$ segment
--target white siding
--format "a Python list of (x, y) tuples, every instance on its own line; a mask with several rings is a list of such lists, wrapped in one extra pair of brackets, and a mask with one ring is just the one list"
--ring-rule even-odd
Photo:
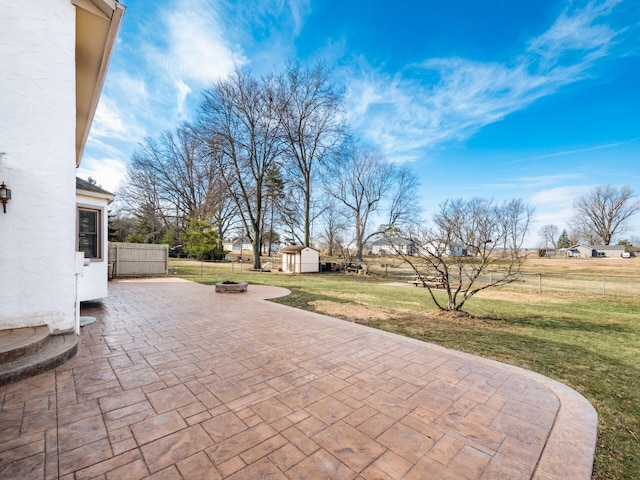
[(298, 252), (282, 252), (282, 268), (283, 272), (294, 273), (314, 273), (319, 272), (319, 251), (306, 247)]
[(101, 258), (97, 259), (91, 259), (88, 266), (84, 267), (82, 275), (79, 279), (78, 297), (79, 301), (97, 300), (108, 297), (108, 217), (107, 200), (93, 197), (88, 194), (77, 194), (77, 203), (78, 207), (86, 207), (100, 211), (101, 229), (100, 233), (101, 247)]
[(0, 17), (2, 21), (0, 40), (0, 150), (6, 154), (0, 158), (0, 179), (11, 188), (13, 198), (7, 206), (7, 214), (0, 213), (0, 305), (0, 328), (47, 324), (52, 332), (74, 329), (75, 265), (75, 74), (75, 8), (69, 0), (30, 0), (26, 2), (0, 0)]
[(312, 273), (319, 272), (319, 252), (310, 248), (306, 248), (301, 251), (301, 264), (300, 269), (301, 273)]

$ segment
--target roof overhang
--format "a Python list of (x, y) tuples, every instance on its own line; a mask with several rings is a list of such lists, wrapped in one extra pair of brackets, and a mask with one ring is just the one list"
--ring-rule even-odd
[(96, 110), (119, 29), (125, 9), (123, 5), (114, 0), (71, 0), (72, 4), (76, 6), (76, 46), (75, 54), (76, 60), (76, 166), (79, 166)]
[(111, 203), (114, 200), (115, 196), (114, 194), (97, 192), (83, 189), (76, 188), (76, 195), (79, 196), (90, 197), (90, 198), (106, 200), (107, 204)]

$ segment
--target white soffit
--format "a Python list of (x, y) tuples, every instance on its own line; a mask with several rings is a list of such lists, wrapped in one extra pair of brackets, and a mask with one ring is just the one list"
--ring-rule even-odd
[(76, 6), (76, 149), (76, 166), (80, 165), (81, 159), (99, 99), (113, 49), (117, 38), (117, 34), (125, 8), (122, 4), (111, 0), (72, 0), (72, 4)]

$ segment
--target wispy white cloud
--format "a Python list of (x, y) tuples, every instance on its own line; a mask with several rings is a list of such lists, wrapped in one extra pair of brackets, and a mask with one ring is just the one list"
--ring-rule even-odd
[(306, 21), (312, 11), (312, 0), (256, 0), (251, 2), (234, 2), (233, 6), (221, 13), (222, 20), (227, 27), (228, 38), (230, 42), (241, 44), (253, 70), (258, 74), (265, 73), (281, 66), (288, 60), (297, 59), (296, 40), (305, 28)]
[(571, 185), (567, 186), (555, 187), (538, 191), (530, 197), (530, 201), (537, 206), (553, 206), (560, 208), (567, 205), (572, 206), (575, 199), (589, 189), (589, 186), (579, 185)]
[(577, 67), (584, 63), (588, 63), (607, 54), (608, 49), (618, 33), (610, 27), (597, 21), (611, 14), (615, 6), (622, 2), (622, 0), (605, 0), (603, 1), (591, 1), (582, 8), (577, 8), (571, 5), (563, 11), (551, 28), (541, 35), (531, 40), (526, 53), (539, 55), (541, 69), (545, 67), (553, 69), (565, 55), (569, 55), (578, 51), (581, 57), (577, 62)]
[(569, 229), (575, 211), (573, 206), (575, 199), (589, 190), (590, 186), (578, 185), (569, 185), (544, 189), (536, 192), (527, 198), (527, 202), (535, 208), (535, 216), (530, 233), (529, 245), (535, 245), (537, 240), (536, 236), (540, 228), (544, 225), (551, 224), (556, 225), (561, 229)]
[(106, 95), (103, 95), (98, 105), (91, 129), (91, 135), (90, 140), (135, 142), (144, 137), (145, 133), (144, 129), (139, 123), (134, 111), (123, 109), (122, 104), (116, 102)]
[(82, 164), (76, 173), (80, 177), (86, 179), (90, 177), (94, 179), (103, 188), (115, 194), (126, 174), (126, 162), (117, 158), (95, 158), (89, 157), (84, 159)]
[(166, 29), (166, 49), (156, 51), (157, 59), (171, 75), (171, 79), (178, 79), (187, 84), (193, 82), (201, 87), (229, 75), (237, 65), (242, 65), (248, 61), (244, 55), (240, 46), (230, 44), (227, 39), (225, 22), (220, 17), (221, 8), (216, 2), (205, 0), (195, 0), (188, 2), (177, 2), (174, 9), (167, 11), (163, 19)]
[(541, 98), (552, 94), (565, 85), (578, 81), (590, 74), (595, 61), (607, 55), (616, 38), (618, 32), (604, 22), (619, 0), (599, 1), (592, 0), (581, 9), (567, 8), (549, 29), (529, 42), (521, 54), (508, 63), (482, 62), (461, 58), (435, 58), (407, 67), (402, 73), (395, 76), (386, 75), (365, 64), (358, 73), (350, 72), (351, 78), (347, 90), (349, 122), (367, 139), (379, 145), (387, 155), (411, 156), (411, 150), (430, 148), (451, 140), (463, 140), (471, 136), (484, 126), (501, 120), (510, 114), (525, 108)]
[(184, 105), (187, 95), (192, 92), (191, 88), (185, 83), (181, 80), (179, 78), (176, 82), (176, 86), (178, 91), (177, 94), (177, 110), (179, 114), (183, 114), (184, 110)]
[(516, 183), (519, 189), (528, 188), (526, 189), (534, 188), (536, 189), (564, 183), (580, 181), (584, 179), (584, 175), (581, 173), (562, 173), (560, 174), (534, 176), (530, 176), (522, 177), (516, 180)]
[(286, 0), (289, 9), (294, 23), (294, 35), (297, 36), (299, 35), (304, 25), (306, 17), (311, 10), (311, 4), (310, 0)]
[(592, 146), (591, 147), (576, 149), (567, 150), (531, 157), (513, 162), (510, 163), (516, 163), (541, 159), (557, 157), (574, 155), (575, 154), (588, 152), (617, 147), (623, 145), (634, 143), (640, 140), (640, 137), (635, 138), (624, 141)]

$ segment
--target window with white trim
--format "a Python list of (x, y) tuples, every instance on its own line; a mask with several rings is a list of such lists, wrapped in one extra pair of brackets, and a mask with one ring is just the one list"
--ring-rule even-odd
[(96, 209), (78, 208), (78, 251), (84, 252), (85, 258), (96, 259), (101, 258), (101, 211)]

